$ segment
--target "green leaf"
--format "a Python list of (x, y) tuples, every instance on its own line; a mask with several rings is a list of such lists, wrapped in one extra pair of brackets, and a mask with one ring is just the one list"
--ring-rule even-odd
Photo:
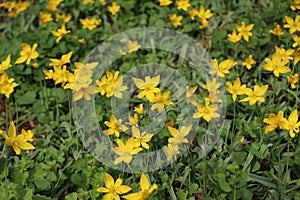
[(217, 175), (217, 180), (221, 189), (225, 192), (230, 192), (231, 190), (230, 185), (227, 183), (225, 175), (226, 174), (220, 173), (218, 174)]
[(27, 91), (25, 94), (18, 97), (19, 101), (17, 102), (21, 105), (26, 105), (34, 103), (36, 100), (36, 92), (34, 91)]

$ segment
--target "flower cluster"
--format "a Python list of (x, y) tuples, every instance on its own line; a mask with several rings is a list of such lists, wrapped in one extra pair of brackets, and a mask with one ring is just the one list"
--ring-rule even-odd
[(32, 150), (36, 148), (30, 143), (28, 143), (33, 141), (33, 138), (34, 134), (31, 130), (25, 131), (27, 130), (22, 129), (21, 134), (17, 135), (16, 132), (16, 128), (13, 121), (11, 121), (8, 132), (8, 136), (4, 131), (0, 130), (0, 134), (5, 140), (7, 144), (8, 145), (12, 147), (17, 155), (20, 155), (21, 153), (21, 149), (26, 150)]

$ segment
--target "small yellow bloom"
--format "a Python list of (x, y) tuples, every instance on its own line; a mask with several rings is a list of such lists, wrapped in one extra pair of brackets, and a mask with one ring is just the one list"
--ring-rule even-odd
[(171, 14), (173, 15), (169, 15), (169, 19), (171, 20), (172, 25), (176, 28), (179, 26), (181, 26), (181, 21), (183, 17), (184, 16), (178, 16), (175, 14)]
[(172, 4), (172, 0), (159, 0), (160, 5), (158, 6), (170, 6), (168, 5)]
[(244, 137), (243, 135), (239, 142), (242, 143), (247, 141)]
[(108, 193), (103, 196), (103, 200), (120, 200), (119, 194), (120, 195), (124, 194), (128, 192), (132, 189), (132, 188), (126, 185), (122, 185), (122, 179), (118, 178), (115, 182), (112, 176), (107, 173), (105, 173), (105, 177), (104, 181), (105, 187), (99, 187), (97, 190), (97, 192), (102, 193)]
[(245, 94), (249, 97), (243, 98), (245, 99), (240, 100), (240, 102), (244, 102), (249, 101), (249, 105), (252, 105), (259, 101), (260, 102), (264, 102), (266, 98), (262, 97), (267, 91), (268, 87), (268, 85), (263, 85), (265, 86), (254, 86), (254, 90), (250, 89), (251, 88), (247, 88), (243, 91), (245, 91)]
[(41, 17), (40, 23), (45, 26), (48, 22), (53, 21), (53, 19), (51, 13), (45, 12), (40, 12), (40, 19)]
[(16, 128), (13, 121), (11, 121), (8, 132), (8, 136), (4, 131), (0, 130), (0, 133), (3, 137), (8, 145), (12, 147), (17, 155), (20, 155), (21, 153), (21, 149), (26, 150), (32, 150), (36, 148), (31, 144), (27, 142), (29, 141), (32, 141), (33, 133), (31, 132), (27, 132), (24, 130), (22, 130), (22, 133), (17, 136), (16, 132)]
[(167, 159), (168, 161), (172, 159), (174, 156), (179, 154), (180, 153), (178, 145), (172, 144), (172, 143), (170, 144), (169, 142), (168, 146), (163, 146), (163, 148), (167, 155)]
[(227, 59), (223, 61), (222, 60), (219, 65), (218, 63), (219, 62), (215, 59), (213, 59), (211, 65), (212, 63), (212, 71), (211, 69), (210, 74), (216, 74), (220, 77), (222, 78), (226, 76), (225, 75), (229, 74), (229, 70), (233, 68), (237, 63), (238, 62), (236, 62), (231, 59)]
[(299, 79), (299, 77), (298, 73), (295, 74), (287, 77), (288, 81), (291, 85), (291, 88), (294, 89), (296, 88), (296, 85), (294, 84), (298, 83)]
[(238, 42), (242, 39), (242, 35), (240, 32), (238, 35), (234, 29), (233, 32), (230, 34), (228, 34), (228, 39), (229, 41), (234, 43)]
[(128, 53), (130, 54), (134, 52), (139, 51), (137, 50), (141, 47), (138, 42), (139, 41), (130, 41), (127, 43)]
[(188, 11), (188, 12), (192, 20), (195, 20), (195, 17), (198, 16), (198, 10), (195, 8), (192, 9)]
[(57, 9), (57, 8), (62, 1), (63, 3), (63, 0), (49, 0), (47, 4), (47, 9), (51, 11), (56, 11)]
[(233, 85), (229, 82), (226, 83), (227, 86), (226, 91), (230, 93), (231, 95), (232, 93), (232, 97), (233, 101), (236, 101), (237, 95), (241, 95), (245, 94), (246, 85), (245, 84), (241, 85), (241, 83), (240, 78), (239, 78), (234, 81)]
[(72, 55), (73, 52), (71, 50), (70, 52), (61, 56), (61, 59), (51, 58), (50, 59), (51, 63), (48, 65), (51, 66), (62, 67), (64, 65), (71, 62), (70, 59)]
[(144, 106), (142, 103), (138, 106), (140, 107), (134, 107), (134, 112), (135, 112), (140, 115), (144, 114), (144, 110), (143, 106)]
[(256, 64), (256, 62), (253, 58), (252, 55), (249, 55), (246, 59), (242, 64), (244, 67), (245, 65), (247, 69), (250, 70), (251, 69), (253, 64)]
[(195, 106), (197, 106), (197, 101), (193, 98), (193, 94), (196, 92), (197, 88), (197, 86), (195, 86), (191, 88), (188, 87), (190, 86), (186, 86), (186, 95), (187, 103), (189, 103)]
[(101, 24), (101, 19), (97, 19), (93, 18), (89, 19), (90, 18), (86, 18), (84, 19), (80, 19), (80, 23), (81, 23), (83, 28), (85, 29), (92, 30), (96, 28), (97, 26)]
[(0, 75), (6, 70), (11, 67), (11, 63), (10, 65), (11, 59), (11, 55), (9, 54), (5, 60), (1, 62), (3, 63), (0, 64)]
[(115, 15), (118, 11), (119, 13), (120, 7), (117, 3), (113, 2), (112, 2), (111, 6), (108, 6), (108, 11), (113, 15)]
[(283, 129), (288, 130), (289, 130), (289, 134), (291, 138), (294, 138), (295, 137), (295, 133), (299, 133), (299, 129), (300, 123), (298, 120), (298, 113), (297, 109), (293, 111), (289, 116), (288, 120), (284, 119), (282, 120), (284, 120), (283, 125)]
[(236, 25), (236, 28), (237, 30), (242, 36), (245, 41), (249, 42), (249, 37), (253, 36), (252, 35), (251, 30), (253, 29), (254, 25), (255, 24), (250, 24), (246, 26), (244, 22), (242, 22), (241, 25)]
[(272, 30), (270, 30), (270, 34), (271, 33), (274, 35), (279, 36), (284, 34), (284, 33), (281, 28), (280, 25), (278, 25)]
[(110, 120), (111, 121), (105, 121), (104, 124), (108, 127), (110, 128), (106, 131), (107, 136), (108, 135), (110, 135), (115, 134), (117, 138), (118, 137), (120, 136), (120, 132), (123, 132), (129, 129), (124, 125), (122, 123), (123, 120), (122, 119), (118, 119), (118, 121), (114, 115), (111, 115)]
[(275, 76), (277, 77), (281, 74), (287, 73), (291, 71), (291, 69), (287, 66), (285, 65), (288, 63), (288, 59), (282, 60), (282, 56), (278, 53), (274, 53), (272, 57), (272, 59), (268, 58), (265, 59), (266, 64), (263, 65), (263, 68), (268, 71), (272, 71)]
[(152, 78), (150, 76), (146, 76), (144, 81), (141, 79), (137, 78), (133, 78), (133, 80), (135, 84), (138, 88), (142, 90), (138, 95), (138, 98), (143, 98), (145, 95), (150, 102), (154, 102), (154, 98), (155, 94), (160, 92), (160, 89), (158, 88), (157, 87), (159, 83), (160, 79), (160, 75), (157, 76)]
[(6, 96), (6, 98), (9, 98), (10, 94), (13, 92), (15, 87), (19, 85), (14, 82), (14, 78), (9, 78), (7, 73), (6, 72), (2, 72), (4, 73), (0, 74), (0, 94), (2, 94)]
[(292, 35), (293, 40), (295, 41), (292, 45), (293, 49), (294, 48), (300, 45), (300, 37), (296, 35)]
[(94, 4), (94, 0), (83, 0), (83, 5), (92, 4)]
[(164, 109), (166, 104), (167, 105), (172, 105), (173, 103), (173, 102), (169, 100), (170, 91), (166, 90), (168, 91), (164, 91), (163, 93), (159, 92), (154, 95), (153, 103), (154, 103), (151, 108), (151, 110), (153, 110), (157, 109), (160, 114)]
[(150, 188), (150, 183), (148, 179), (147, 178), (144, 173), (142, 173), (140, 179), (140, 184), (141, 190), (138, 192), (130, 194), (121, 197), (125, 198), (123, 199), (132, 200), (146, 200), (151, 193), (159, 187), (155, 184), (153, 184)]
[(119, 146), (117, 147), (112, 148), (112, 151), (118, 155), (120, 156), (114, 160), (114, 164), (116, 165), (122, 162), (129, 163), (132, 161), (133, 157), (133, 155), (137, 154), (144, 149), (141, 148), (136, 146), (137, 144), (134, 139), (133, 136), (126, 141), (126, 144), (124, 144), (121, 140), (117, 140), (117, 144)]
[(85, 38), (81, 38), (77, 40), (79, 41), (78, 42), (82, 44), (85, 44), (86, 42)]
[(201, 19), (205, 19), (206, 20), (212, 17), (213, 16), (213, 12), (212, 14), (211, 10), (207, 9), (209, 10), (205, 10), (204, 6), (202, 5), (201, 5), (198, 13), (198, 17)]
[(264, 118), (264, 120), (263, 121), (268, 124), (265, 128), (265, 133), (271, 132), (272, 131), (279, 127), (279, 128), (283, 129), (283, 126), (285, 122), (284, 114), (283, 111), (279, 111), (277, 115), (272, 113), (271, 115), (270, 113), (268, 118)]
[(210, 122), (212, 118), (218, 118), (221, 116), (216, 112), (218, 109), (218, 105), (216, 104), (210, 105), (210, 100), (209, 98), (205, 98), (205, 106), (199, 103), (197, 107), (198, 112), (196, 112), (193, 116), (193, 118), (200, 118), (202, 117), (205, 121)]
[(167, 126), (169, 133), (174, 137), (169, 138), (168, 141), (168, 142), (173, 144), (174, 145), (178, 145), (182, 143), (188, 143), (188, 139), (186, 138), (185, 138), (190, 132), (192, 128), (192, 125), (188, 126), (181, 126), (179, 131), (175, 128), (170, 126)]
[(300, 48), (299, 48), (294, 52), (293, 59), (294, 65), (295, 65), (299, 62), (300, 58)]
[(106, 1), (104, 0), (100, 0), (100, 4), (103, 6), (107, 5), (106, 4)]
[(300, 10), (300, 0), (294, 0), (292, 5), (290, 7), (292, 11)]
[(67, 23), (71, 20), (72, 16), (71, 14), (62, 14), (56, 13), (55, 16), (55, 21), (58, 22), (59, 22), (61, 19), (63, 23)]
[(22, 50), (20, 54), (20, 56), (15, 62), (15, 64), (19, 64), (25, 62), (26, 60), (26, 64), (30, 64), (30, 63), (32, 59), (36, 59), (39, 55), (39, 54), (36, 50), (36, 49), (38, 46), (37, 42), (36, 44), (35, 42), (32, 47), (28, 44), (26, 43), (22, 43), (21, 46), (22, 46)]
[(136, 143), (136, 147), (140, 147), (141, 146), (146, 149), (149, 149), (149, 145), (146, 143), (150, 141), (154, 134), (151, 134), (144, 131), (145, 132), (140, 133), (140, 131), (138, 127), (134, 126), (132, 126), (132, 135), (134, 138), (134, 142)]
[(66, 30), (66, 27), (64, 23), (63, 23), (61, 27), (62, 28), (58, 28), (57, 31), (53, 31), (53, 30), (50, 31), (53, 35), (57, 37), (56, 42), (57, 44), (64, 36), (65, 35), (71, 32), (70, 30)]
[(290, 33), (291, 34), (292, 34), (297, 31), (300, 31), (300, 16), (298, 15), (297, 15), (294, 22), (293, 18), (289, 17), (290, 16), (285, 16), (285, 17), (287, 24), (284, 24), (284, 28), (288, 28)]
[(182, 10), (187, 11), (191, 4), (190, 4), (189, 0), (178, 0), (176, 1), (177, 7), (178, 10)]

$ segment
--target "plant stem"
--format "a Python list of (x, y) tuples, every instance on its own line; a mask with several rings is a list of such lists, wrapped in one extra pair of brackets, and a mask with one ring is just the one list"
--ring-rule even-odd
[(231, 147), (233, 147), (233, 146), (234, 140), (233, 142), (234, 138), (234, 133), (235, 127), (236, 113), (236, 104), (234, 100), (233, 105), (233, 117), (232, 126), (231, 141)]

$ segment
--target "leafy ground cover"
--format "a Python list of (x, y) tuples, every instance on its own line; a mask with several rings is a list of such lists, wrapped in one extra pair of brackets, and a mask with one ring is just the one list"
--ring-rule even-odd
[[(61, 0), (32, 0), (28, 1), (5, 1), (0, 4), (0, 135), (0, 199), (68, 199), (173, 199), (300, 199), (299, 95), (300, 19), (299, 15), (300, 1), (214, 0), (159, 0), (155, 1)], [(145, 27), (167, 28), (189, 36), (204, 48), (210, 56), (210, 67), (205, 79), (181, 55), (163, 50), (143, 49), (141, 39), (121, 37), (117, 42), (122, 48), (116, 49), (120, 57), (110, 64), (110, 60), (90, 61), (86, 59), (97, 45), (122, 32)], [(107, 150), (103, 140), (95, 139), (87, 145), (79, 133), (83, 130), (93, 133), (96, 129), (90, 120), (94, 118), (114, 146)], [(145, 75), (141, 71), (131, 72), (134, 67), (149, 63), (161, 63), (165, 68), (146, 68), (151, 74)], [(161, 156), (144, 164), (137, 156), (161, 149)], [(158, 165), (165, 160), (169, 164), (156, 170), (136, 171), (129, 167), (136, 165), (147, 167), (154, 163)], [(178, 90), (168, 88), (168, 83), (175, 83), (171, 75), (185, 77), (189, 85), (175, 85)], [(91, 148), (113, 159), (109, 166), (93, 156)], [(95, 107), (95, 114), (88, 116), (84, 106), (91, 101)], [(74, 119), (74, 105), (81, 108), (78, 119)], [(213, 140), (211, 149), (206, 152), (203, 143)], [(111, 66), (106, 70), (95, 71), (103, 63)], [(124, 112), (122, 101), (127, 102), (128, 112)], [(218, 138), (208, 136), (213, 128)], [(175, 74), (164, 73), (168, 66)], [(110, 54), (105, 52), (102, 56), (109, 58)], [(121, 118), (122, 112), (130, 115)], [(190, 60), (198, 55), (190, 54)], [(75, 126), (79, 119), (81, 127)]]

